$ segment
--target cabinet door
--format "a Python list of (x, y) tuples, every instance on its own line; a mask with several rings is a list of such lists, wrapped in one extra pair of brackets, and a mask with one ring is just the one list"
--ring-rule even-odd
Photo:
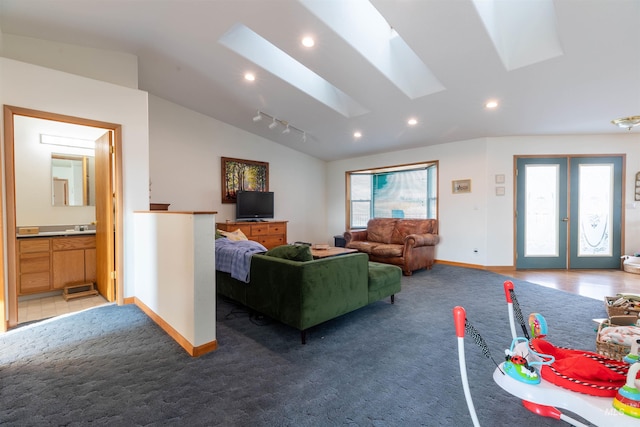
[(96, 249), (85, 249), (85, 278), (86, 282), (96, 282)]
[(59, 251), (53, 252), (53, 281), (52, 286), (56, 289), (61, 289), (68, 284), (77, 283), (83, 283), (85, 280), (85, 254), (83, 249), (76, 249), (78, 250)]

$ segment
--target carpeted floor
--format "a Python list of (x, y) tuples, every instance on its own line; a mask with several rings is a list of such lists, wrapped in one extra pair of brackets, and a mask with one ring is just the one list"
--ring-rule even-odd
[[(268, 319), (252, 316), (230, 302), (219, 300), (217, 326), (218, 351), (193, 359), (135, 306), (106, 306), (12, 331), (0, 336), (0, 425), (66, 425), (313, 426), (471, 426), (460, 380), (451, 308), (464, 305), (469, 319), (485, 338), (495, 359), (500, 362), (510, 339), (503, 288), (504, 275), (435, 264), (432, 271), (417, 272), (411, 277), (403, 277), (403, 289), (392, 306), (386, 299), (309, 330), (307, 345), (300, 345), (298, 331)], [(594, 317), (606, 317), (602, 302), (515, 280), (516, 292), (525, 315), (534, 310), (542, 313), (548, 321), (550, 341), (567, 346), (595, 350)], [(493, 364), (470, 339), (466, 343), (471, 389), (481, 424), (488, 426), (549, 426), (565, 424), (531, 414), (515, 399), (492, 382)]]

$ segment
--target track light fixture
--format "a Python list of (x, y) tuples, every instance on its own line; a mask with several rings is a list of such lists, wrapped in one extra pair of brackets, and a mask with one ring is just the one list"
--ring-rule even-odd
[(306, 143), (307, 139), (306, 132), (292, 125), (287, 121), (282, 120), (258, 110), (257, 115), (253, 117), (253, 122), (259, 122), (264, 118), (271, 119), (271, 123), (269, 123), (268, 128), (273, 130), (280, 125), (280, 126), (284, 127), (282, 134), (290, 134), (292, 130), (298, 132), (302, 137), (302, 141)]

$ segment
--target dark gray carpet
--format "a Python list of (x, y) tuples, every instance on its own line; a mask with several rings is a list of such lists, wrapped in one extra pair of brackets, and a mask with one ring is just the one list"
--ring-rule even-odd
[[(452, 315), (454, 305), (465, 306), (469, 318), (489, 344), (493, 357), (500, 361), (510, 339), (502, 282), (507, 278), (490, 272), (438, 265), (431, 271), (418, 272), (404, 280), (394, 306), (383, 300), (309, 330), (307, 345), (300, 345), (298, 330), (252, 315), (225, 301), (218, 301), (217, 325), (218, 351), (193, 359), (135, 306), (108, 306), (5, 333), (0, 339), (0, 425), (161, 425), (222, 426), (471, 426), (460, 380)], [(595, 350), (594, 317), (605, 317), (604, 303), (519, 281), (514, 281), (524, 315), (537, 310), (547, 318), (552, 343)], [(499, 389), (492, 381), (493, 364), (468, 337), (466, 341), (471, 388), (481, 424), (488, 426), (540, 426), (565, 424), (528, 413), (518, 400)]]

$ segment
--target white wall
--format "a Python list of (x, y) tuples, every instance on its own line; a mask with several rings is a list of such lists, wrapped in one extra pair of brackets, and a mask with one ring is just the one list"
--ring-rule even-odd
[(138, 89), (138, 67), (137, 56), (125, 53), (92, 48), (8, 34), (3, 34), (2, 39), (2, 56), (8, 58), (78, 75), (135, 89)]
[[(640, 235), (637, 231), (640, 220), (640, 203), (633, 204), (635, 175), (640, 169), (640, 134), (623, 131), (616, 135), (523, 137), (485, 138), (330, 162), (327, 171), (327, 189), (328, 233), (341, 234), (345, 227), (345, 171), (438, 160), (439, 164), (439, 230), (442, 242), (436, 247), (436, 259), (485, 266), (513, 266), (514, 248), (514, 208), (513, 175), (515, 155), (546, 154), (626, 154), (625, 217), (625, 254), (640, 250)], [(451, 194), (451, 181), (457, 179), (472, 179), (472, 192), (467, 194)], [(505, 174), (505, 196), (495, 196), (495, 174)], [(473, 249), (479, 249), (475, 255)]]
[(135, 264), (133, 258), (133, 231), (131, 227), (133, 210), (148, 210), (148, 100), (145, 92), (16, 61), (0, 57), (0, 103), (21, 107), (122, 125), (123, 152), (124, 204), (124, 248), (125, 260), (123, 271), (124, 297), (134, 295), (132, 268)]
[[(136, 267), (135, 272), (136, 298), (157, 315), (192, 346), (197, 347), (214, 342), (216, 338), (216, 326), (215, 247), (215, 214), (178, 214), (162, 212), (139, 212), (134, 214), (136, 241)], [(176, 339), (175, 334), (170, 333)]]
[(288, 148), (154, 96), (149, 96), (150, 136), (150, 165), (151, 201), (157, 203), (171, 203), (170, 210), (183, 211), (216, 211), (218, 222), (235, 219), (235, 204), (221, 204), (221, 157), (230, 157), (269, 163), (269, 190), (274, 192), (275, 219), (288, 221), (288, 241), (292, 242), (301, 240), (316, 243), (327, 243), (333, 236), (326, 231), (325, 184), (325, 162)]

